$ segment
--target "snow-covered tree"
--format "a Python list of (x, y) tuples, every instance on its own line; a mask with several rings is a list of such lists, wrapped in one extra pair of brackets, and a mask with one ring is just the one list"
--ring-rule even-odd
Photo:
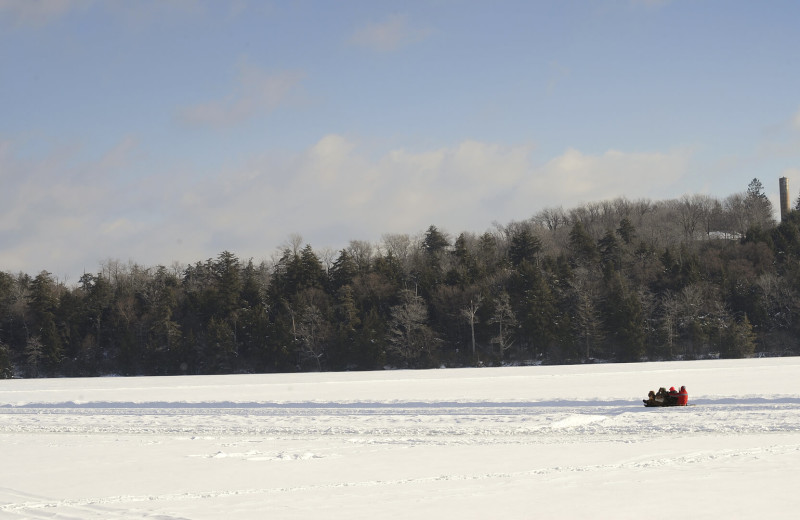
[(470, 299), (469, 305), (461, 310), (461, 315), (466, 319), (470, 326), (472, 355), (474, 361), (476, 354), (475, 325), (478, 323), (477, 313), (482, 303), (482, 295), (478, 295), (474, 298)]
[(391, 316), (389, 327), (389, 340), (390, 350), (404, 363), (414, 366), (426, 349), (431, 350), (433, 339), (433, 333), (427, 324), (428, 318), (427, 307), (423, 299), (416, 292), (405, 289), (401, 291), (401, 303), (392, 307), (390, 312)]
[(501, 359), (504, 359), (506, 351), (510, 349), (514, 344), (513, 333), (513, 329), (518, 323), (507, 293), (503, 292), (495, 301), (495, 309), (488, 323), (497, 326), (497, 334), (491, 339), (491, 343), (498, 346)]

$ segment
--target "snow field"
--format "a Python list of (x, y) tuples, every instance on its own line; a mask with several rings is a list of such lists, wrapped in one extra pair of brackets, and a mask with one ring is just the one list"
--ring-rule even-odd
[[(793, 518), (800, 502), (796, 495), (800, 449), (800, 358), (750, 360), (350, 373), (0, 381), (0, 443), (4, 468), (0, 475), (0, 518), (156, 518), (160, 519), (263, 518), (299, 519), (314, 518), (650, 518)], [(646, 409), (640, 401), (651, 388), (687, 384), (693, 407)]]

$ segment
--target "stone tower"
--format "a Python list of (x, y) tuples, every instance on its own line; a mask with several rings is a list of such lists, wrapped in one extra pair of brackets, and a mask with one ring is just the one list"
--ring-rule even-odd
[(780, 203), (781, 221), (786, 219), (790, 211), (790, 199), (788, 185), (788, 179), (785, 177), (781, 177), (779, 180), (780, 192)]

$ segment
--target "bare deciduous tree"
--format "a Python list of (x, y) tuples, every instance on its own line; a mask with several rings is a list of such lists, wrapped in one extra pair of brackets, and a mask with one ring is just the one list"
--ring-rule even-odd
[(678, 300), (673, 293), (668, 291), (661, 297), (661, 328), (663, 335), (668, 358), (672, 358), (675, 344), (679, 336), (679, 315), (680, 305)]
[(314, 305), (308, 305), (302, 313), (296, 330), (301, 360), (313, 360), (318, 370), (322, 370), (321, 360), (325, 353), (324, 345), (329, 332), (329, 328), (327, 323), (318, 307)]
[(471, 333), (471, 343), (473, 360), (476, 360), (475, 324), (478, 323), (477, 312), (481, 305), (482, 301), (482, 297), (479, 293), (475, 298), (470, 299), (469, 305), (461, 310), (461, 314), (469, 322)]
[(498, 334), (491, 339), (492, 343), (498, 345), (500, 353), (501, 361), (505, 356), (505, 352), (513, 346), (514, 342), (512, 335), (511, 329), (517, 325), (517, 320), (514, 312), (511, 306), (509, 295), (504, 291), (495, 302), (495, 310), (488, 324), (498, 324)]
[(568, 224), (569, 220), (566, 213), (561, 206), (556, 208), (546, 208), (542, 210), (533, 217), (533, 221), (537, 224), (546, 228), (552, 232), (554, 232), (558, 229)]
[(374, 247), (370, 242), (359, 240), (351, 240), (348, 247), (348, 251), (352, 257), (358, 269), (359, 273), (364, 273), (368, 271), (373, 259), (374, 251)]
[(419, 359), (424, 350), (430, 347), (433, 337), (432, 332), (427, 325), (428, 315), (427, 307), (423, 299), (416, 292), (405, 289), (401, 293), (401, 303), (391, 308), (391, 320), (389, 326), (390, 336), (389, 343), (393, 352), (406, 363), (412, 364)]
[(404, 268), (408, 267), (414, 251), (414, 245), (411, 238), (408, 234), (385, 234), (382, 236), (383, 246), (387, 253), (392, 255), (396, 259), (397, 259)]
[(683, 195), (675, 204), (684, 236), (684, 240), (692, 242), (695, 238), (695, 234), (698, 227), (703, 221), (704, 217), (705, 206), (700, 201), (700, 195)]
[(779, 329), (788, 329), (791, 325), (793, 321), (793, 315), (792, 308), (795, 301), (796, 303), (796, 297), (790, 284), (783, 283), (780, 277), (776, 273), (769, 272), (761, 275), (755, 280), (755, 286), (759, 292), (765, 308), (766, 312), (767, 321), (771, 327)]

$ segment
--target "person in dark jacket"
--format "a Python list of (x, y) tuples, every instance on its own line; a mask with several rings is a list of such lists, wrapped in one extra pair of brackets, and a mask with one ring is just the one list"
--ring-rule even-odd
[(665, 406), (686, 406), (688, 402), (688, 393), (685, 386), (681, 386), (680, 391), (676, 390), (674, 386), (667, 391), (664, 387), (659, 388), (658, 392), (655, 393), (651, 390), (648, 395), (648, 399), (643, 399), (645, 406), (656, 406), (660, 407)]

